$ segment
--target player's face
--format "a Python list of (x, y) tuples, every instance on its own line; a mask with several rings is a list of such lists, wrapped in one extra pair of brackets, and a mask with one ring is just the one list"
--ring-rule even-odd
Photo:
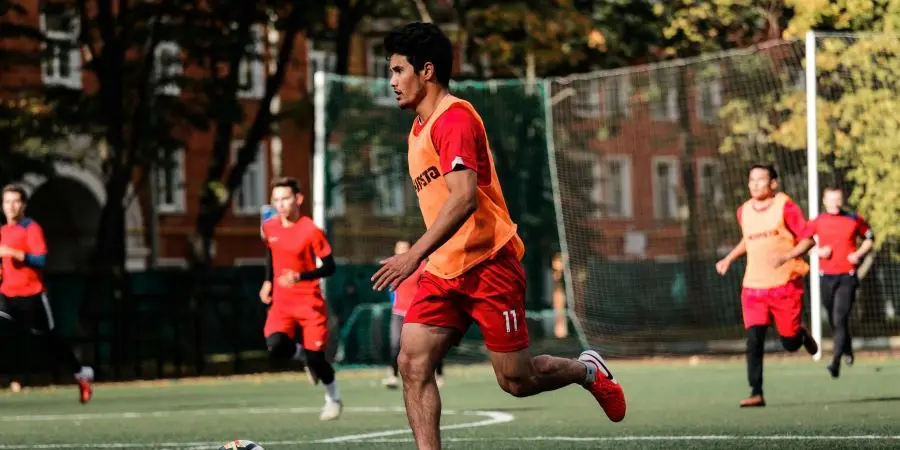
[(410, 245), (410, 243), (406, 241), (398, 241), (395, 245), (395, 250), (394, 248), (395, 255), (399, 255), (405, 253), (409, 251)]
[(426, 68), (417, 73), (405, 55), (393, 54), (390, 59), (390, 65), (391, 75), (390, 84), (395, 94), (396, 101), (401, 109), (414, 109), (424, 97), (426, 92), (425, 87), (425, 80), (426, 74), (433, 72), (433, 66), (426, 64)]
[(769, 198), (773, 193), (777, 185), (777, 181), (772, 179), (771, 178), (768, 170), (760, 168), (756, 168), (750, 172), (748, 185), (752, 199), (763, 200)]
[(282, 217), (293, 217), (299, 210), (299, 206), (303, 200), (302, 194), (295, 194), (290, 187), (277, 187), (272, 190), (271, 203), (272, 205)]
[(837, 190), (829, 190), (824, 193), (823, 198), (823, 203), (827, 211), (832, 213), (836, 213), (843, 205), (843, 195), (841, 191)]
[(2, 197), (2, 209), (7, 221), (17, 220), (23, 216), (25, 205), (19, 193), (15, 192), (5, 192)]

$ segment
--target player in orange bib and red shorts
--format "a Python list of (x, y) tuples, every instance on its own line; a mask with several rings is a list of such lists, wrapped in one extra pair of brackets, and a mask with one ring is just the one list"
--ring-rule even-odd
[[(332, 275), (336, 269), (331, 248), (324, 234), (309, 217), (301, 215), (299, 207), (303, 200), (296, 180), (284, 178), (274, 181), (271, 191), (271, 202), (278, 214), (263, 222), (262, 233), (267, 246), (267, 275), (260, 292), (261, 302), (271, 304), (264, 328), (264, 332), (270, 357), (276, 364), (297, 358), (305, 352), (307, 366), (316, 381), (320, 380), (326, 388), (326, 401), (320, 416), (321, 421), (337, 419), (341, 414), (343, 405), (339, 395), (334, 369), (326, 359), (325, 348), (328, 338), (327, 309), (318, 279)], [(299, 325), (302, 331), (302, 348), (295, 340), (295, 328)], [(317, 259), (322, 261), (322, 266), (317, 268)]]
[(7, 223), (0, 228), (0, 327), (13, 322), (28, 331), (44, 343), (51, 353), (53, 359), (64, 365), (72, 372), (79, 387), (79, 401), (85, 404), (92, 399), (94, 371), (91, 367), (82, 366), (70, 347), (56, 331), (54, 318), (42, 278), (47, 256), (47, 248), (42, 229), (38, 223), (24, 215), (27, 199), (26, 190), (11, 184), (2, 189), (2, 209)]
[[(809, 223), (804, 238), (785, 258), (791, 258), (803, 255), (816, 245), (813, 237), (818, 236), (822, 304), (827, 308), (829, 321), (833, 330), (834, 347), (833, 360), (826, 368), (834, 379), (840, 376), (841, 357), (845, 355), (847, 366), (852, 365), (854, 360), (849, 325), (850, 313), (855, 300), (857, 285), (856, 267), (873, 246), (874, 234), (864, 219), (857, 215), (843, 209), (843, 193), (838, 187), (827, 187), (822, 195), (825, 212)], [(862, 243), (857, 249), (857, 241), (862, 238)]]
[(778, 185), (776, 169), (772, 166), (756, 164), (751, 167), (748, 182), (751, 198), (738, 209), (737, 218), (743, 237), (739, 244), (724, 258), (716, 264), (717, 271), (724, 276), (733, 260), (743, 255), (748, 255), (741, 296), (744, 324), (748, 332), (747, 349), (747, 366), (751, 395), (739, 403), (741, 407), (765, 407), (763, 392), (763, 360), (766, 331), (772, 316), (784, 349), (795, 353), (802, 345), (811, 356), (818, 351), (818, 345), (802, 324), (802, 299), (804, 291), (803, 277), (808, 273), (809, 267), (802, 259), (780, 257), (792, 250), (806, 229), (806, 222), (800, 207), (785, 194), (776, 191)]
[(498, 382), (504, 391), (520, 398), (578, 383), (592, 393), (612, 422), (624, 419), (626, 408), (624, 393), (601, 357), (594, 351), (583, 352), (578, 359), (531, 355), (525, 312), (525, 275), (521, 262), (525, 248), (509, 215), (497, 175), (483, 122), (472, 105), (448, 92), (454, 53), (449, 39), (434, 23), (414, 23), (390, 32), (384, 40), (385, 53), (390, 57), (391, 83), (400, 107), (417, 113), (408, 138), (409, 171), (427, 230), (407, 252), (387, 259), (372, 278), (375, 290), (395, 289), (427, 259), (427, 264), (402, 329), (399, 361), (408, 419), (419, 449), (441, 449), (439, 425), (442, 406), (433, 370), (452, 344), (457, 344), (472, 322), (479, 324)]

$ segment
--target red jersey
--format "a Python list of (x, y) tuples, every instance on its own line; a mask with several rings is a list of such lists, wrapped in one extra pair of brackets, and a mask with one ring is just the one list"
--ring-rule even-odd
[(393, 299), (392, 314), (396, 315), (405, 316), (414, 297), (418, 289), (419, 280), (428, 262), (423, 261), (415, 272), (402, 282), (392, 294)]
[(317, 266), (317, 258), (321, 259), (331, 255), (332, 250), (324, 234), (309, 217), (302, 217), (294, 223), (287, 226), (283, 225), (281, 217), (277, 216), (263, 222), (263, 233), (266, 243), (272, 254), (273, 275), (275, 279), (273, 289), (273, 303), (284, 299), (291, 300), (308, 300), (312, 298), (321, 298), (321, 290), (319, 280), (302, 280), (287, 289), (279, 286), (277, 279), (284, 272), (290, 270), (299, 274), (315, 270)]
[(2, 269), (0, 285), (0, 293), (8, 297), (22, 297), (35, 295), (44, 291), (44, 285), (42, 279), (42, 270), (46, 262), (47, 249), (43, 232), (38, 223), (28, 218), (23, 218), (18, 223), (3, 225), (0, 229), (0, 245), (7, 246), (25, 252), (26, 256), (25, 261), (21, 262), (9, 257), (2, 257)]
[(818, 235), (818, 247), (831, 247), (832, 253), (829, 259), (820, 258), (820, 273), (829, 275), (850, 274), (855, 273), (856, 267), (847, 260), (848, 256), (857, 250), (857, 237), (870, 239), (874, 236), (868, 224), (859, 216), (842, 210), (837, 214), (824, 213), (809, 223), (807, 230), (803, 237), (808, 238)]

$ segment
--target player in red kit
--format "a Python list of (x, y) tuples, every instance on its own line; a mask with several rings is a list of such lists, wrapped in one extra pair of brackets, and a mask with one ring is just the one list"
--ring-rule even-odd
[(2, 208), (7, 223), (0, 228), (0, 309), (0, 324), (15, 323), (45, 341), (54, 358), (64, 364), (72, 371), (80, 389), (80, 402), (87, 403), (92, 397), (92, 383), (94, 375), (92, 368), (83, 366), (70, 348), (55, 331), (53, 314), (46, 293), (42, 278), (42, 270), (46, 263), (47, 249), (42, 230), (38, 223), (24, 216), (25, 207), (27, 202), (27, 193), (20, 187), (9, 185), (2, 189)]
[(408, 137), (409, 172), (427, 230), (405, 253), (387, 259), (372, 278), (375, 290), (394, 289), (428, 260), (402, 329), (399, 362), (408, 420), (419, 449), (440, 449), (441, 400), (434, 373), (436, 363), (442, 359), (451, 345), (457, 344), (473, 321), (479, 325), (500, 388), (519, 398), (578, 384), (590, 392), (612, 421), (622, 421), (626, 411), (625, 395), (601, 357), (594, 351), (583, 352), (578, 359), (531, 355), (525, 312), (525, 274), (521, 262), (525, 247), (510, 217), (497, 175), (483, 122), (473, 106), (448, 92), (454, 52), (447, 36), (433, 23), (414, 23), (388, 33), (383, 44), (390, 59), (391, 83), (400, 107), (417, 113)]
[[(852, 340), (849, 328), (850, 312), (855, 301), (855, 294), (858, 284), (856, 269), (860, 262), (873, 246), (874, 235), (868, 224), (859, 216), (843, 209), (843, 192), (835, 187), (828, 187), (824, 191), (823, 200), (826, 212), (810, 222), (800, 242), (784, 258), (798, 257), (806, 253), (815, 245), (814, 236), (818, 237), (821, 289), (822, 302), (828, 312), (829, 322), (834, 332), (834, 352), (832, 361), (827, 368), (833, 378), (840, 377), (841, 358), (845, 355), (848, 366), (853, 364)], [(863, 239), (862, 244), (857, 248), (857, 239)]]
[[(275, 363), (282, 363), (305, 353), (307, 366), (315, 378), (323, 383), (326, 389), (326, 401), (320, 416), (320, 420), (333, 420), (340, 417), (343, 406), (335, 378), (335, 372), (325, 355), (325, 348), (328, 338), (327, 309), (318, 279), (332, 275), (336, 269), (331, 248), (324, 234), (309, 217), (301, 215), (299, 207), (303, 200), (296, 180), (284, 178), (274, 181), (271, 191), (271, 202), (279, 214), (263, 222), (262, 231), (267, 247), (267, 275), (260, 292), (261, 301), (270, 305), (264, 330), (270, 357)], [(295, 340), (295, 329), (298, 324), (302, 331), (302, 348)], [(317, 259), (322, 261), (322, 266), (317, 268)]]

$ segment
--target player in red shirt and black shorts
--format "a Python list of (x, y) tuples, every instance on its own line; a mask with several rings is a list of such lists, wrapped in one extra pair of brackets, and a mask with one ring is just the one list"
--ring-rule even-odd
[(46, 263), (47, 249), (42, 229), (37, 222), (24, 216), (27, 199), (27, 192), (19, 186), (9, 185), (2, 189), (2, 208), (7, 223), (0, 228), (0, 300), (0, 323), (14, 322), (44, 340), (55, 359), (65, 365), (72, 371), (80, 389), (80, 402), (87, 403), (92, 396), (93, 369), (82, 365), (69, 346), (55, 330), (53, 314), (42, 278), (42, 271)]
[[(846, 357), (847, 366), (852, 365), (854, 360), (849, 324), (850, 312), (854, 303), (858, 284), (856, 269), (860, 262), (873, 246), (874, 234), (864, 219), (857, 215), (843, 209), (843, 193), (838, 187), (827, 187), (823, 194), (823, 202), (826, 212), (810, 222), (801, 240), (788, 256), (803, 255), (815, 245), (814, 236), (818, 237), (821, 289), (822, 302), (828, 312), (829, 322), (833, 330), (834, 352), (832, 361), (827, 368), (833, 378), (839, 378), (842, 357)], [(863, 239), (862, 244), (857, 248), (857, 238)]]
[[(328, 339), (327, 308), (318, 279), (332, 275), (336, 269), (331, 247), (324, 234), (309, 217), (302, 216), (299, 207), (303, 200), (297, 181), (289, 178), (281, 178), (273, 183), (271, 191), (271, 203), (279, 213), (262, 223), (262, 231), (267, 247), (267, 275), (260, 292), (261, 302), (270, 305), (264, 329), (264, 333), (271, 360), (277, 364), (298, 358), (305, 353), (307, 366), (316, 380), (320, 380), (326, 388), (326, 401), (320, 416), (320, 420), (333, 420), (341, 416), (343, 404), (338, 391), (334, 368), (326, 359), (325, 349)], [(298, 325), (302, 331), (302, 346), (295, 341), (295, 330)], [(322, 266), (317, 268), (317, 259), (322, 261)]]

